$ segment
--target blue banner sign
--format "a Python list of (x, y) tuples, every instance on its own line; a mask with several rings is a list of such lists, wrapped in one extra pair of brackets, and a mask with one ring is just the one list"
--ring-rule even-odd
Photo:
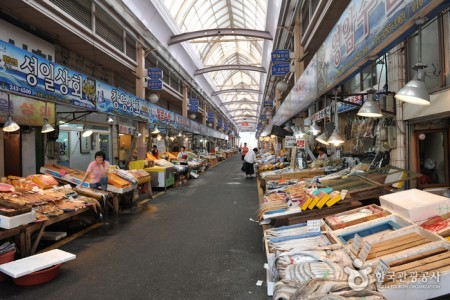
[(149, 79), (148, 82), (148, 88), (152, 90), (162, 90), (163, 88), (163, 84), (162, 80), (156, 79)]
[(214, 112), (208, 112), (207, 115), (207, 121), (211, 123), (215, 122), (214, 121), (214, 117), (215, 118)]
[(272, 107), (273, 105), (273, 100), (267, 100), (263, 102), (263, 106), (266, 107)]
[(96, 80), (85, 75), (75, 72), (46, 59), (0, 40), (0, 89), (11, 92), (67, 104), (91, 110), (95, 110), (96, 96)]
[(283, 76), (289, 73), (290, 71), (290, 63), (280, 63), (272, 65), (272, 75), (275, 76)]
[(192, 112), (198, 112), (199, 110), (198, 108), (199, 102), (200, 101), (196, 98), (190, 98), (189, 101), (189, 111)]
[(163, 79), (163, 71), (159, 68), (150, 68), (146, 70), (149, 72), (148, 73), (148, 77), (152, 79)]
[(117, 114), (129, 116), (148, 118), (148, 104), (145, 100), (141, 99), (130, 93), (114, 87), (107, 84), (103, 82), (97, 81), (97, 87), (98, 99), (96, 108), (100, 112)]
[(289, 62), (290, 60), (290, 53), (289, 49), (277, 49), (271, 53), (271, 60), (273, 63), (284, 62)]

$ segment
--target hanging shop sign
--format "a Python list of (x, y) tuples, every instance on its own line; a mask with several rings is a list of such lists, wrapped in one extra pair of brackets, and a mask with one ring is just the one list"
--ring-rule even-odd
[(215, 122), (214, 121), (215, 116), (214, 112), (208, 112), (207, 115), (207, 121), (211, 123)]
[(283, 76), (289, 73), (290, 71), (290, 63), (288, 62), (282, 62), (284, 63), (273, 64), (272, 67), (272, 75), (275, 76)]
[(296, 140), (296, 147), (300, 149), (305, 149), (305, 145), (306, 145), (305, 139), (300, 139)]
[(377, 53), (385, 53), (388, 49), (402, 40), (415, 29), (413, 20), (425, 10), (429, 11), (435, 8), (444, 1), (423, 0), (419, 1), (413, 0), (394, 1), (382, 0), (378, 1), (354, 0), (349, 4), (332, 30), (316, 53), (307, 67), (281, 105), (273, 119), (273, 123), (277, 125), (283, 124), (299, 112), (304, 110), (309, 106), (322, 94), (343, 81), (349, 76), (364, 68), (368, 62), (367, 57), (375, 48)]
[(189, 111), (194, 112), (195, 112), (195, 113), (199, 111), (199, 107), (198, 109), (199, 104), (199, 100), (196, 98), (190, 98), (189, 101)]
[(163, 88), (163, 84), (162, 80), (156, 79), (149, 79), (147, 83), (147, 87), (152, 90), (162, 90)]
[(327, 106), (327, 107), (312, 115), (311, 115), (310, 119), (311, 123), (314, 121), (318, 121), (326, 118), (330, 118), (331, 116), (331, 106)]
[[(353, 96), (347, 97), (343, 100), (346, 102), (350, 102), (348, 103), (347, 103), (339, 102), (337, 103), (337, 107), (338, 113), (341, 113), (355, 109), (358, 107), (363, 104), (363, 95), (355, 95)], [(350, 103), (353, 103), (357, 104), (358, 106), (353, 105), (349, 104)]]
[[(20, 95), (10, 94), (10, 113), (13, 117), (14, 121), (21, 125), (38, 126), (43, 126), (43, 120), (46, 116), (50, 124), (55, 124), (55, 106), (52, 102), (47, 104), (47, 113), (45, 110), (45, 102), (39, 101), (26, 97), (18, 96)], [(8, 92), (0, 92), (0, 123), (4, 123), (6, 121), (8, 113)]]
[(289, 49), (277, 49), (271, 53), (271, 59), (272, 63), (287, 62), (289, 62), (290, 58), (290, 53)]
[(0, 40), (0, 89), (15, 93), (68, 104), (86, 109), (95, 110), (95, 105), (96, 89), (95, 80), (79, 73), (75, 72), (32, 53), (16, 47), (6, 42)]
[(149, 68), (148, 70), (147, 68), (148, 76), (149, 78), (154, 79), (163, 79), (163, 73), (162, 69), (158, 68)]
[(263, 101), (263, 106), (266, 107), (273, 107), (273, 105), (274, 101), (272, 100), (265, 100), (267, 101)]
[(285, 148), (297, 147), (296, 146), (296, 138), (293, 136), (285, 136)]

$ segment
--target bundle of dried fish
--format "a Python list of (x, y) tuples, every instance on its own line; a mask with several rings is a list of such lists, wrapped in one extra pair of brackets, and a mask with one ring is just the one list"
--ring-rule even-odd
[(261, 204), (260, 205), (257, 216), (258, 220), (261, 220), (266, 212), (273, 211), (285, 210), (286, 209), (289, 207), (285, 200), (281, 201), (275, 201), (265, 202)]

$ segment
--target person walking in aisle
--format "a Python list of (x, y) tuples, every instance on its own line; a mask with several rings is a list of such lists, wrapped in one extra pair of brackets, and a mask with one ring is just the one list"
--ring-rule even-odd
[(108, 179), (107, 175), (109, 168), (109, 162), (105, 160), (106, 156), (103, 151), (99, 151), (95, 153), (95, 161), (91, 162), (88, 167), (86, 172), (79, 186), (81, 187), (89, 175), (92, 174), (90, 181), (90, 188), (97, 189), (100, 187), (103, 192), (107, 187)]
[(246, 179), (251, 179), (253, 178), (254, 170), (254, 165), (256, 162), (256, 154), (258, 151), (257, 147), (256, 149), (255, 147), (252, 151), (248, 151), (244, 158), (244, 165), (243, 169), (245, 170), (246, 175)]
[(247, 147), (247, 143), (244, 143), (244, 146), (242, 148), (242, 160), (244, 160), (245, 155), (249, 152), (249, 148)]

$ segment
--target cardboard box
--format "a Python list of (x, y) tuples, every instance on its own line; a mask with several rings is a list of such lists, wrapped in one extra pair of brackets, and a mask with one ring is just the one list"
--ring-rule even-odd
[(441, 215), (447, 213), (450, 208), (450, 198), (436, 195), (431, 193), (416, 189), (412, 189), (385, 195), (379, 197), (381, 206), (386, 208), (413, 222), (419, 222), (424, 221), (433, 216)]
[(21, 225), (30, 223), (35, 221), (36, 220), (34, 211), (31, 211), (31, 212), (18, 215), (10, 217), (0, 215), (0, 228), (9, 229), (17, 227)]

